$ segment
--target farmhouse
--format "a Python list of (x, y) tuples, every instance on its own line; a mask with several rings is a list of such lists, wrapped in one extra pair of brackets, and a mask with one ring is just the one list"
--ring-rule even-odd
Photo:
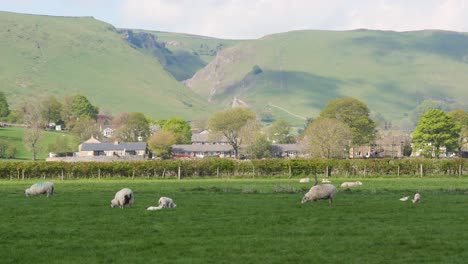
[(192, 134), (191, 141), (192, 144), (201, 145), (205, 145), (209, 144), (216, 145), (227, 145), (229, 144), (227, 138), (223, 136), (219, 135), (215, 135), (211, 134), (209, 130), (204, 130), (200, 132)]
[(212, 144), (194, 144), (190, 145), (172, 145), (172, 158), (195, 158), (214, 157), (231, 158), (235, 158), (234, 148), (230, 145)]
[(304, 155), (304, 151), (301, 145), (299, 144), (277, 144), (273, 145), (273, 157), (292, 158), (303, 157)]

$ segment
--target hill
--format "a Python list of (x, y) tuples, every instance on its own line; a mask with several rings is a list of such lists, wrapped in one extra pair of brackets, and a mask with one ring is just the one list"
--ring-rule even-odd
[(51, 94), (60, 98), (64, 96), (78, 93), (87, 96), (93, 104), (113, 113), (139, 111), (157, 118), (166, 118), (172, 116), (179, 116), (187, 118), (203, 115), (210, 112), (215, 108), (175, 79), (158, 61), (128, 44), (116, 28), (109, 24), (87, 17), (59, 17), (28, 15), (4, 12), (0, 12), (0, 81), (0, 90), (5, 92), (9, 102), (14, 105), (25, 98)]
[(367, 103), (375, 115), (397, 123), (408, 118), (408, 113), (424, 100), (437, 100), (443, 102), (448, 108), (461, 107), (467, 109), (468, 93), (468, 35), (463, 33), (439, 31), (394, 32), (384, 31), (356, 30), (354, 31), (298, 31), (272, 35), (256, 40), (244, 41), (220, 51), (215, 59), (186, 82), (190, 88), (215, 104), (229, 105), (234, 100), (242, 100), (266, 118), (287, 118), (300, 123), (304, 118), (317, 116), (328, 100), (340, 97), (355, 97)]

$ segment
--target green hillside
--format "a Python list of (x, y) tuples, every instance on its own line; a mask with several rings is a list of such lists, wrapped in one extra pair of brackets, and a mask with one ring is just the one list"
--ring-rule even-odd
[(89, 17), (59, 17), (28, 15), (0, 12), (0, 84), (0, 91), (4, 91), (10, 104), (14, 105), (23, 98), (52, 94), (60, 98), (64, 96), (79, 93), (88, 97), (92, 103), (99, 106), (103, 109), (114, 113), (140, 111), (157, 118), (166, 118), (172, 116), (178, 116), (189, 118), (202, 115), (213, 110), (213, 106), (185, 87), (166, 71), (158, 61), (128, 44), (113, 26)]
[[(316, 117), (328, 100), (340, 97), (352, 96), (366, 102), (373, 111), (396, 123), (400, 121), (421, 102), (425, 100), (440, 100), (450, 107), (468, 107), (468, 35), (454, 32), (434, 31), (422, 31), (402, 33), (383, 31), (357, 30), (355, 31), (299, 31), (267, 36), (261, 39), (241, 42), (220, 52), (214, 60), (187, 82), (188, 86), (212, 102), (227, 105), (235, 98), (243, 101), (260, 113), (268, 110), (274, 117), (286, 116), (298, 123), (303, 121), (297, 116), (308, 117)], [(262, 72), (252, 70), (255, 65), (259, 66)]]

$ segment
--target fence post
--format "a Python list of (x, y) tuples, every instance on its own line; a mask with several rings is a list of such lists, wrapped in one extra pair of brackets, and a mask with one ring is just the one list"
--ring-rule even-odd
[(136, 169), (132, 168), (132, 181), (134, 179), (135, 175), (135, 170)]
[(400, 174), (400, 165), (398, 165), (397, 171), (397, 175), (399, 178)]
[(288, 165), (289, 169), (289, 178), (293, 177), (292, 176), (292, 172), (291, 165)]
[(63, 168), (61, 171), (61, 179), (63, 182), (64, 179)]
[(98, 169), (98, 179), (102, 178), (101, 177), (101, 171), (99, 167)]
[(217, 167), (217, 178), (219, 178), (219, 167)]
[(182, 179), (181, 178), (181, 169), (179, 164), (178, 169), (178, 180)]
[(22, 173), (22, 179), (23, 181), (25, 177), (24, 172), (25, 170), (23, 168)]
[(463, 173), (462, 166), (460, 163), (459, 168), (459, 176), (461, 177)]
[(420, 164), (420, 177), (423, 177), (423, 164)]

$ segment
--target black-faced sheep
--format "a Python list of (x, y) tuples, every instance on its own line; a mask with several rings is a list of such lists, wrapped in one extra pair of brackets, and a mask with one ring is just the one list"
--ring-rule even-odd
[(113, 208), (116, 206), (120, 206), (118, 207), (123, 208), (127, 205), (132, 205), (134, 201), (134, 195), (131, 189), (127, 188), (123, 188), (115, 194), (115, 196), (113, 200), (111, 200), (111, 204), (110, 207)]
[(48, 197), (54, 193), (54, 184), (51, 182), (39, 182), (34, 184), (29, 188), (25, 190), (25, 193), (26, 197), (42, 194), (47, 194), (47, 198)]
[(311, 188), (304, 196), (301, 202), (302, 203), (304, 203), (310, 201), (324, 200), (328, 199), (330, 204), (331, 205), (336, 194), (336, 188), (334, 185), (328, 184), (323, 184), (321, 185), (316, 185), (312, 187)]
[(161, 197), (159, 200), (159, 206), (151, 206), (146, 209), (150, 211), (155, 210), (159, 210), (165, 208), (175, 208), (176, 206), (176, 205), (171, 198), (167, 197)]

